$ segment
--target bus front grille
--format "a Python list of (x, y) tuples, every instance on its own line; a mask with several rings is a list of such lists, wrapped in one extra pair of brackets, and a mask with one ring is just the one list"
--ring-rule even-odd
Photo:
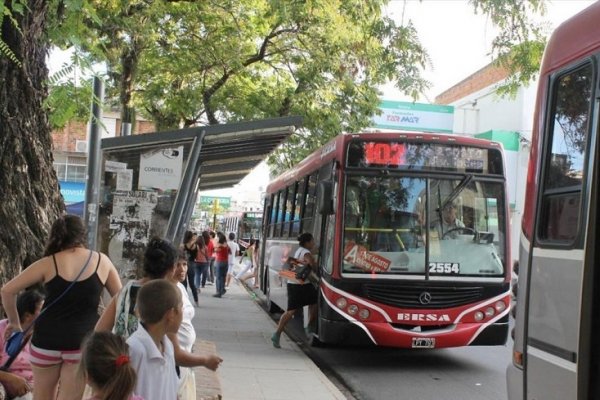
[(401, 285), (393, 285), (367, 284), (363, 287), (365, 297), (373, 301), (392, 306), (403, 308), (409, 308), (430, 309), (455, 307), (475, 302), (483, 298), (483, 287), (424, 287)]

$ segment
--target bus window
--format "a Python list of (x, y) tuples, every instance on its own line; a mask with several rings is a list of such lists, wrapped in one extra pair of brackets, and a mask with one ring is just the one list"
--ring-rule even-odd
[(304, 207), (302, 226), (303, 232), (312, 232), (313, 228), (313, 222), (314, 218), (316, 197), (317, 177), (317, 173), (315, 172), (310, 175), (308, 179), (308, 183), (306, 197), (306, 201)]
[(269, 232), (269, 236), (272, 237), (276, 235), (276, 229), (278, 220), (279, 221), (278, 217), (280, 213), (279, 211), (280, 203), (280, 193), (277, 193), (273, 195), (272, 200), (273, 207), (272, 208), (272, 213), (270, 221)]
[(304, 179), (297, 183), (296, 195), (294, 208), (293, 213), (292, 223), (290, 237), (295, 238), (301, 233), (301, 223), (302, 217), (301, 213), (302, 211), (301, 206), (304, 202), (305, 199), (304, 196), (306, 189), (306, 180)]
[[(425, 253), (421, 236), (424, 231), (418, 211), (420, 201), (419, 196), (425, 189), (425, 179), (412, 178), (349, 176), (346, 183), (344, 218), (344, 272), (362, 273), (389, 273), (424, 272)], [(362, 262), (367, 258), (381, 264), (381, 267), (368, 261)]]
[(593, 77), (591, 64), (586, 65), (559, 78), (555, 84), (552, 115), (551, 138), (551, 152), (548, 157), (542, 197), (539, 235), (540, 239), (565, 242), (572, 242), (576, 237), (578, 230), (580, 201), (584, 171), (585, 152), (587, 140), (590, 109), (591, 103)]
[(295, 212), (296, 206), (295, 204), (297, 187), (297, 183), (294, 183), (288, 187), (287, 192), (288, 192), (287, 196), (286, 207), (286, 217), (285, 222), (283, 228), (282, 236), (288, 238), (291, 230), (292, 222), (295, 218)]
[(451, 265), (453, 274), (476, 276), (493, 276), (504, 275), (505, 269), (504, 234), (499, 232), (498, 226), (504, 226), (504, 213), (503, 188), (501, 183), (488, 182), (474, 180), (468, 174), (463, 180), (431, 179), (430, 220), (429, 238), (431, 242), (429, 264), (436, 267), (431, 272), (436, 274), (438, 265)]

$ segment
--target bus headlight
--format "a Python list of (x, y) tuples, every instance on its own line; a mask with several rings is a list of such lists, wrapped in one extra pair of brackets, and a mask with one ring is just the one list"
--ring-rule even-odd
[(361, 309), (359, 312), (359, 317), (363, 320), (365, 320), (369, 318), (370, 314), (369, 310), (367, 309)]
[(348, 310), (348, 314), (353, 315), (353, 316), (357, 314), (359, 309), (357, 308), (359, 307), (353, 304), (349, 306), (348, 305), (347, 312)]
[(336, 300), (336, 306), (341, 309), (344, 309), (347, 305), (347, 300), (343, 297), (341, 297)]
[(500, 313), (506, 309), (506, 304), (502, 301), (497, 301), (494, 306), (497, 312)]
[(493, 307), (487, 307), (485, 311), (485, 316), (489, 318), (490, 317), (492, 317), (495, 313), (495, 311)]
[(484, 319), (484, 315), (483, 312), (479, 311), (478, 311), (474, 313), (474, 317), (475, 321), (479, 322), (483, 320)]

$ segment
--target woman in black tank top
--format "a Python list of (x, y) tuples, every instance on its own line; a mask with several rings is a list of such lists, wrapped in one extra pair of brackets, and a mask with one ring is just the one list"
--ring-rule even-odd
[(53, 224), (43, 258), (32, 264), (2, 288), (2, 301), (9, 320), (9, 331), (21, 331), (15, 301), (17, 294), (26, 288), (35, 284), (43, 284), (46, 294), (46, 300), (41, 314), (35, 322), (34, 331), (31, 341), (31, 359), (36, 393), (47, 394), (49, 399), (58, 391), (57, 400), (81, 399), (85, 383), (78, 371), (81, 344), (84, 337), (92, 331), (98, 319), (98, 307), (101, 295), (105, 287), (112, 296), (120, 290), (121, 284), (117, 271), (107, 256), (85, 249), (86, 233), (82, 219), (73, 215), (67, 215), (60, 218)]

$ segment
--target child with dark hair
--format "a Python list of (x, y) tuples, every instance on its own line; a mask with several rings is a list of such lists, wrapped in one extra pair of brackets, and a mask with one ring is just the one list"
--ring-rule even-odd
[(147, 283), (140, 288), (137, 297), (137, 306), (140, 322), (136, 331), (126, 340), (130, 347), (131, 364), (137, 373), (136, 394), (141, 396), (146, 400), (176, 400), (178, 393), (178, 377), (177, 377), (173, 344), (166, 334), (177, 334), (183, 317), (183, 306), (181, 293), (172, 283), (164, 279), (158, 279)]
[(185, 279), (186, 273), (188, 267), (184, 253), (180, 253), (177, 262), (177, 266), (175, 272), (170, 280), (175, 284), (182, 294), (183, 308), (183, 315), (182, 322), (176, 335), (171, 333), (167, 335), (174, 345), (174, 349), (176, 361), (179, 368), (179, 389), (178, 396), (179, 400), (196, 400), (196, 387), (193, 367), (202, 366), (215, 371), (223, 360), (215, 354), (204, 356), (192, 352), (196, 339), (196, 333), (192, 323), (192, 320), (195, 314), (195, 310), (188, 297), (187, 292), (181, 281)]
[[(12, 362), (6, 371), (0, 371), (0, 385), (6, 392), (8, 398), (15, 398), (24, 399), (31, 398), (31, 391), (33, 387), (33, 374), (29, 358), (30, 352), (27, 344)], [(20, 293), (17, 298), (17, 309), (20, 322), (23, 328), (27, 329), (39, 314), (44, 301), (44, 297), (38, 290), (30, 289)], [(8, 361), (9, 357), (5, 350), (5, 333), (8, 326), (8, 319), (0, 320), (0, 349), (2, 352), (0, 359), (0, 366), (3, 366)]]
[(177, 256), (177, 250), (169, 241), (158, 238), (152, 238), (149, 243), (145, 252), (143, 265), (144, 277), (140, 279), (129, 281), (111, 301), (100, 318), (95, 328), (96, 331), (102, 331), (111, 330), (118, 335), (127, 338), (137, 329), (138, 320), (135, 311), (136, 297), (139, 290), (143, 285), (151, 280), (169, 278), (174, 273)]
[(143, 398), (133, 394), (137, 378), (136, 373), (130, 362), (129, 347), (123, 338), (109, 332), (94, 332), (84, 342), (81, 364), (88, 384), (92, 390), (93, 396), (87, 400), (143, 400)]

